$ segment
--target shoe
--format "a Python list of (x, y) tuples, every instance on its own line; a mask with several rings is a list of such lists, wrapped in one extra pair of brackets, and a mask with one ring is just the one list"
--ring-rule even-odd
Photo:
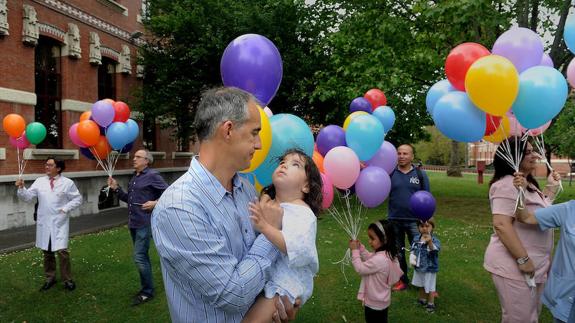
[(55, 280), (46, 281), (40, 289), (39, 291), (46, 291), (56, 284), (56, 280), (54, 279)]
[(427, 302), (425, 299), (419, 299), (418, 298), (417, 303), (422, 306), (426, 306)]
[(394, 291), (402, 291), (407, 289), (408, 288), (407, 284), (402, 281), (400, 281), (394, 285), (392, 289)]
[(434, 313), (436, 308), (434, 304), (427, 304), (426, 307), (426, 311), (429, 313)]
[(74, 281), (70, 280), (64, 283), (64, 288), (69, 291), (73, 291), (76, 287), (76, 283), (75, 285)]
[(144, 303), (150, 301), (153, 297), (153, 296), (142, 293), (138, 293), (133, 299), (132, 302), (132, 306), (136, 306)]

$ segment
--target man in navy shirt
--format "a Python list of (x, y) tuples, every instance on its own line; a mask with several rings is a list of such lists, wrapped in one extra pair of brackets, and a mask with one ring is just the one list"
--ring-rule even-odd
[(428, 177), (424, 171), (416, 167), (412, 163), (414, 156), (414, 148), (409, 144), (404, 144), (399, 146), (397, 150), (398, 156), (398, 165), (391, 175), (391, 188), (388, 205), (388, 218), (394, 231), (396, 240), (399, 250), (399, 260), (401, 268), (404, 273), (400, 280), (393, 288), (394, 291), (404, 290), (408, 287), (409, 281), (407, 274), (407, 264), (405, 258), (405, 240), (406, 234), (409, 241), (409, 245), (413, 244), (413, 239), (415, 235), (419, 234), (417, 227), (417, 219), (411, 212), (409, 206), (409, 201), (412, 194), (420, 190), (430, 191)]
[(140, 276), (141, 290), (134, 296), (132, 305), (138, 305), (148, 301), (154, 296), (154, 292), (151, 263), (148, 252), (151, 236), (151, 213), (160, 197), (168, 185), (157, 171), (148, 167), (153, 161), (153, 156), (148, 150), (139, 150), (134, 154), (133, 163), (135, 172), (134, 176), (130, 179), (128, 186), (128, 192), (124, 191), (112, 177), (108, 178), (108, 185), (118, 194), (118, 198), (128, 204), (129, 218), (128, 225), (131, 235), (134, 247), (134, 262), (136, 263)]

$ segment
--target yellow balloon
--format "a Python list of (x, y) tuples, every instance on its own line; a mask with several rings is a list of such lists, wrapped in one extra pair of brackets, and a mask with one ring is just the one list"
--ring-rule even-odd
[(501, 120), (497, 130), (490, 135), (486, 136), (483, 137), (484, 140), (497, 144), (509, 137), (511, 134), (510, 130), (511, 130), (509, 118), (508, 117), (504, 115)]
[(265, 159), (270, 149), (272, 142), (272, 131), (268, 116), (262, 108), (258, 104), (258, 109), (260, 114), (261, 124), (261, 129), (259, 133), (260, 138), (261, 142), (261, 150), (256, 150), (254, 154), (250, 163), (250, 167), (241, 172), (251, 172), (258, 168)]
[(502, 56), (494, 55), (488, 55), (480, 58), (472, 64), (467, 73), (465, 79), (465, 89), (471, 101), (480, 109), (494, 116), (503, 116), (511, 107), (519, 91), (519, 75), (512, 62)]
[(356, 117), (360, 115), (368, 114), (367, 112), (363, 111), (356, 111), (348, 115), (348, 116), (345, 120), (343, 125), (343, 129), (346, 130), (352, 120)]

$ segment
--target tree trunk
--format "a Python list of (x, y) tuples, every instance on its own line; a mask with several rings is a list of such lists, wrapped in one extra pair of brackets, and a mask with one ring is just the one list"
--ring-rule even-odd
[(521, 27), (529, 28), (528, 23), (529, 25), (529, 0), (518, 0), (516, 3), (516, 7), (515, 7), (518, 26)]
[(447, 176), (452, 177), (462, 177), (461, 166), (460, 168), (459, 161), (459, 146), (457, 141), (453, 140), (452, 139), (451, 144), (451, 149), (450, 162), (449, 167), (447, 171)]

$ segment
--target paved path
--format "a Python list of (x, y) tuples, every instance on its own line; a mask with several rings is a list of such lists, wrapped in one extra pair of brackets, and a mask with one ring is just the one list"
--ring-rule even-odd
[[(104, 210), (97, 214), (85, 215), (71, 218), (70, 223), (70, 237), (83, 234), (100, 231), (126, 224), (128, 219), (127, 214), (127, 209), (122, 207), (119, 207), (107, 210)], [(36, 229), (35, 225), (28, 226), (0, 231), (0, 253), (7, 253), (33, 247), (35, 242)]]

